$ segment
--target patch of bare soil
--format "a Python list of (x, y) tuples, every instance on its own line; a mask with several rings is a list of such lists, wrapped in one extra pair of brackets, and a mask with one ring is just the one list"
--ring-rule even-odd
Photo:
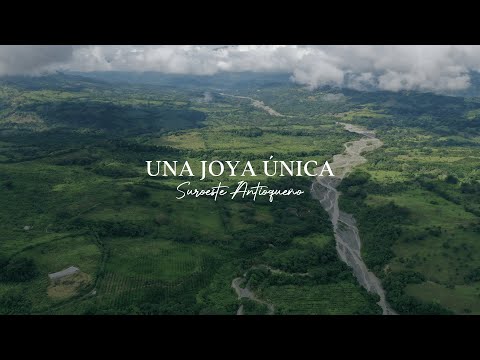
[(50, 298), (57, 300), (63, 300), (71, 297), (77, 294), (81, 290), (87, 288), (91, 284), (92, 280), (90, 275), (80, 271), (78, 272), (64, 277), (56, 281), (52, 281), (47, 290), (47, 293)]

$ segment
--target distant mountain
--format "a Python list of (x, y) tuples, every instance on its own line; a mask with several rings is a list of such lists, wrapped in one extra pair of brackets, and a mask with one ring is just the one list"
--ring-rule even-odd
[(0, 85), (1, 85), (30, 90), (59, 90), (80, 91), (86, 89), (106, 89), (111, 88), (111, 84), (103, 80), (84, 76), (79, 74), (67, 74), (58, 72), (58, 73), (39, 76), (6, 76), (0, 77)]
[(196, 87), (202, 87), (240, 89), (262, 87), (291, 83), (289, 74), (285, 73), (255, 73), (251, 72), (229, 73), (220, 73), (213, 75), (196, 75), (166, 74), (158, 72), (132, 72), (106, 71), (104, 72), (90, 72), (86, 73), (72, 72), (68, 74), (86, 77), (93, 79), (111, 83), (120, 83), (149, 85), (172, 86), (180, 86), (189, 88)]
[(142, 86), (114, 86), (109, 82), (76, 74), (57, 73), (43, 76), (16, 76), (0, 77), (0, 130), (25, 129), (34, 131), (52, 129), (90, 129), (107, 131), (111, 134), (133, 134), (156, 131), (168, 131), (196, 127), (204, 120), (205, 116), (202, 112), (190, 109), (188, 101), (190, 94), (171, 92), (169, 88), (164, 91), (159, 87), (152, 91), (150, 85)]
[[(31, 90), (40, 89), (47, 89), (51, 90), (60, 88), (77, 91), (87, 88), (108, 89), (113, 84), (169, 87), (180, 87), (184, 89), (196, 89), (201, 88), (220, 89), (233, 91), (254, 90), (261, 88), (280, 86), (300, 86), (291, 81), (291, 74), (286, 73), (256, 72), (226, 72), (210, 75), (167, 74), (159, 72), (102, 71), (92, 72), (78, 72), (69, 71), (41, 76), (6, 76), (0, 77), (0, 84), (24, 88)], [(480, 72), (470, 72), (470, 85), (467, 89), (461, 90), (435, 92), (439, 95), (445, 95), (459, 97), (480, 97)], [(326, 85), (316, 89), (322, 91), (348, 91), (353, 89), (339, 86)], [(374, 84), (362, 83), (360, 92), (381, 92)], [(345, 84), (354, 83), (356, 78), (346, 73)], [(431, 91), (411, 91), (421, 93), (431, 93)]]

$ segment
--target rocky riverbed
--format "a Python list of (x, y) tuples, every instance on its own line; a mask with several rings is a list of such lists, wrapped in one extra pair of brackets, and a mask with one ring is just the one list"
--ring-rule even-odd
[(391, 315), (395, 314), (394, 310), (390, 307), (386, 299), (385, 292), (379, 279), (368, 269), (361, 256), (361, 241), (354, 217), (349, 214), (344, 212), (339, 209), (338, 201), (340, 194), (336, 189), (344, 177), (353, 170), (353, 168), (366, 162), (368, 160), (361, 155), (366, 152), (372, 151), (384, 145), (380, 140), (376, 138), (374, 132), (362, 128), (351, 124), (339, 123), (339, 125), (344, 126), (345, 130), (359, 134), (363, 136), (360, 140), (349, 142), (345, 144), (345, 150), (342, 154), (338, 154), (333, 157), (333, 161), (330, 164), (335, 177), (318, 176), (312, 184), (311, 191), (314, 198), (320, 201), (321, 205), (329, 214), (333, 227), (337, 250), (340, 257), (344, 262), (352, 268), (355, 276), (361, 285), (370, 292), (378, 294), (380, 298), (378, 304), (382, 309), (384, 315)]

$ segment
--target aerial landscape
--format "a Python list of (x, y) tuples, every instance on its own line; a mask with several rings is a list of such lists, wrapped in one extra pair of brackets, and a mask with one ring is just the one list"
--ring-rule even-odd
[[(33, 46), (0, 46), (0, 315), (480, 315), (480, 76), (470, 65), (476, 58), (480, 68), (480, 50), (449, 48), (444, 53), (438, 48), (314, 48), (252, 47), (133, 48)], [(232, 177), (226, 164), (222, 175), (198, 177), (156, 176), (148, 173), (146, 161), (188, 162), (195, 174), (202, 174), (201, 163), (239, 161), (242, 172), (247, 161), (257, 170), (265, 160), (303, 164), (314, 159), (319, 167), (303, 168), (319, 175), (327, 162), (335, 176), (268, 176), (258, 171), (256, 176)], [(220, 185), (235, 189), (239, 181), (285, 191), (298, 190), (298, 194), (268, 197), (186, 196), (186, 188), (207, 189)], [(184, 182), (185, 197), (180, 198), (178, 186)], [(413, 56), (394, 56), (401, 51)], [(31, 60), (15, 61), (17, 55)]]

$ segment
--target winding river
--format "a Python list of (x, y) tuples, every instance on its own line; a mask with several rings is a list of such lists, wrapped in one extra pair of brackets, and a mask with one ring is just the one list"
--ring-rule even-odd
[(261, 110), (265, 111), (272, 116), (280, 117), (284, 117), (286, 116), (280, 113), (268, 106), (263, 103), (265, 102), (258, 100), (254, 99), (250, 97), (243, 96), (231, 95), (232, 94), (219, 93), (220, 95), (230, 97), (241, 99), (245, 99), (250, 100), (253, 106)]
[[(239, 300), (243, 298), (246, 298), (263, 305), (267, 306), (268, 310), (267, 315), (274, 315), (274, 308), (273, 304), (271, 304), (256, 297), (255, 293), (249, 289), (248, 284), (247, 283), (244, 287), (240, 286), (245, 282), (245, 273), (243, 277), (238, 277), (233, 280), (231, 285), (234, 289), (237, 294)], [(242, 303), (238, 309), (236, 315), (244, 315), (244, 307)]]
[[(344, 153), (340, 154), (334, 155), (333, 160), (330, 164), (335, 177), (322, 176), (317, 176), (312, 184), (311, 191), (314, 198), (320, 201), (321, 205), (329, 214), (333, 227), (337, 250), (340, 257), (344, 262), (352, 268), (355, 276), (361, 285), (368, 291), (378, 294), (380, 298), (378, 304), (382, 309), (384, 315), (396, 315), (395, 311), (390, 307), (386, 299), (385, 293), (380, 281), (367, 267), (361, 257), (361, 241), (354, 217), (349, 214), (344, 212), (339, 209), (338, 201), (340, 194), (336, 189), (342, 180), (353, 168), (368, 161), (362, 155), (363, 153), (375, 150), (383, 145), (381, 141), (375, 137), (375, 133), (351, 124), (339, 123), (348, 131), (359, 134), (363, 136), (360, 140), (346, 143)], [(321, 170), (318, 168), (317, 173)]]
[[(344, 177), (353, 170), (353, 168), (368, 161), (362, 154), (377, 149), (383, 145), (382, 141), (375, 137), (375, 133), (353, 124), (343, 123), (337, 123), (343, 126), (345, 130), (364, 136), (359, 140), (345, 143), (345, 151), (341, 154), (334, 155), (333, 160), (330, 165), (335, 177), (317, 176), (313, 182), (311, 188), (312, 196), (319, 201), (322, 206), (329, 214), (333, 227), (337, 250), (340, 257), (346, 264), (352, 268), (355, 276), (360, 284), (368, 291), (379, 295), (380, 299), (378, 304), (382, 309), (383, 315), (397, 315), (387, 302), (385, 292), (379, 279), (368, 269), (361, 256), (361, 242), (356, 222), (353, 216), (340, 210), (338, 202), (340, 194), (336, 189)], [(270, 314), (274, 314), (274, 305), (259, 299), (249, 288), (247, 283), (243, 288), (239, 285), (245, 281), (245, 277), (238, 277), (233, 280), (231, 285), (237, 294), (239, 299), (246, 298), (267, 306)], [(219, 95), (251, 100), (253, 106), (263, 110), (273, 116), (285, 117), (261, 101), (248, 97), (219, 93)], [(237, 310), (237, 315), (244, 315), (243, 304)], [(320, 168), (315, 170), (318, 174)]]

